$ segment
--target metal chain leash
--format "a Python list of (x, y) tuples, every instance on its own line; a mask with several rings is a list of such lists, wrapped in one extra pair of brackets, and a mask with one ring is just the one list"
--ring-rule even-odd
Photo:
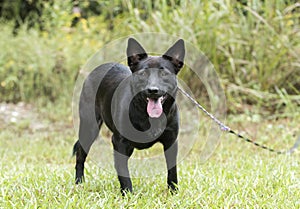
[(232, 134), (244, 140), (245, 141), (255, 145), (256, 146), (269, 151), (272, 152), (279, 154), (292, 154), (300, 144), (300, 137), (296, 140), (295, 144), (289, 149), (285, 151), (278, 151), (268, 147), (264, 145), (262, 145), (246, 137), (245, 137), (238, 133), (234, 131), (219, 120), (210, 113), (202, 106), (191, 96), (181, 88), (178, 85), (178, 90), (182, 93), (188, 98), (202, 111), (208, 116), (217, 124), (218, 124), (221, 130)]

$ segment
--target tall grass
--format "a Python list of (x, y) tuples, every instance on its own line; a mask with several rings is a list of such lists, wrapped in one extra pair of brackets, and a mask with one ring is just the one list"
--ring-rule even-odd
[(1, 101), (13, 102), (24, 101), (31, 102), (39, 98), (54, 101), (63, 97), (71, 98), (75, 81), (81, 67), (91, 55), (101, 47), (102, 40), (87, 39), (83, 34), (72, 34), (62, 30), (56, 34), (40, 33), (34, 30), (27, 31), (25, 27), (21, 28), (17, 36), (13, 37), (11, 34), (11, 26), (3, 24), (0, 45), (1, 49), (6, 53), (2, 53), (0, 63)]
[[(69, 99), (72, 95), (72, 89), (80, 68), (93, 53), (106, 43), (119, 37), (142, 32), (159, 32), (179, 36), (193, 44), (205, 53), (211, 61), (219, 74), (227, 96), (230, 110), (243, 111), (244, 104), (255, 104), (273, 111), (288, 106), (294, 111), (300, 103), (300, 58), (300, 31), (299, 27), (300, 15), (299, 11), (300, 5), (292, 1), (264, 1), (253, 0), (243, 5), (238, 1), (169, 1), (165, 0), (155, 1), (122, 1), (116, 0), (109, 3), (105, 2), (98, 5), (103, 12), (97, 16), (90, 15), (87, 19), (82, 17), (75, 28), (70, 28), (70, 23), (74, 15), (65, 11), (71, 11), (72, 1), (54, 1), (54, 5), (46, 4), (43, 19), (46, 26), (44, 31), (21, 28), (17, 36), (13, 37), (11, 33), (13, 26), (8, 23), (1, 23), (2, 31), (0, 45), (5, 53), (1, 53), (0, 62), (1, 101), (34, 101), (38, 96), (54, 101), (61, 97)], [(186, 70), (181, 76), (187, 79), (194, 88), (200, 88)], [(83, 0), (82, 5), (90, 3)]]
[(214, 1), (188, 2), (182, 1), (180, 6), (173, 9), (165, 6), (153, 12), (150, 19), (142, 20), (140, 11), (136, 9), (130, 10), (131, 16), (130, 21), (136, 23), (130, 25), (131, 29), (136, 32), (143, 31), (156, 31), (179, 35), (200, 48), (211, 60), (222, 79), (230, 104), (237, 108), (240, 107), (240, 103), (260, 104), (266, 107), (280, 107), (285, 104), (278, 93), (278, 90), (286, 95), (293, 95), (290, 101), (300, 103), (300, 61), (299, 57), (300, 39), (299, 20), (300, 16), (299, 9), (300, 4), (293, 4), (292, 1), (285, 4), (281, 1), (269, 1), (264, 3), (261, 1), (249, 1), (248, 5), (243, 5), (234, 1)]

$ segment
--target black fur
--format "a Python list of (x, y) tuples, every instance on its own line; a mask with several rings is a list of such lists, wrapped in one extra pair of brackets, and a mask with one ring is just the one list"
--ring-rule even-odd
[[(148, 55), (140, 44), (135, 40), (131, 38), (128, 40), (127, 55), (129, 68), (121, 64), (115, 63), (109, 63), (101, 65), (91, 72), (85, 81), (81, 93), (79, 107), (80, 118), (79, 139), (74, 145), (73, 152), (76, 156), (76, 183), (82, 183), (84, 176), (84, 162), (92, 144), (98, 135), (103, 121), (113, 133), (112, 140), (114, 151), (114, 162), (121, 188), (122, 195), (127, 191), (132, 191), (132, 185), (128, 169), (128, 160), (135, 149), (145, 149), (150, 147), (155, 143), (159, 142), (163, 144), (166, 160), (168, 172), (167, 182), (169, 187), (172, 191), (176, 190), (178, 181), (177, 178), (176, 159), (177, 155), (177, 138), (179, 126), (178, 110), (175, 102), (177, 89), (177, 81), (176, 76), (182, 66), (185, 53), (184, 44), (183, 40), (178, 40), (164, 55), (155, 57)], [(153, 107), (153, 104), (161, 104), (163, 113), (153, 117), (146, 107)], [(149, 101), (152, 101), (151, 106)]]

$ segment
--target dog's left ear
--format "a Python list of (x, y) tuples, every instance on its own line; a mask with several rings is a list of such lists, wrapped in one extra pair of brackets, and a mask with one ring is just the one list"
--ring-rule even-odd
[(134, 72), (137, 64), (143, 59), (147, 58), (148, 56), (146, 52), (142, 46), (134, 39), (133, 38), (129, 38), (128, 40), (127, 53), (127, 57), (128, 65), (133, 72)]
[(183, 66), (184, 64), (185, 49), (184, 42), (182, 39), (179, 39), (173, 46), (168, 49), (162, 57), (169, 60), (170, 61), (174, 64), (176, 73), (176, 75)]

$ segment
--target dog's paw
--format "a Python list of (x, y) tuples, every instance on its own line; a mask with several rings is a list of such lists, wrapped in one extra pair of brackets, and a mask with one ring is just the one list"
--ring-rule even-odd
[(84, 182), (84, 176), (80, 176), (82, 177), (76, 177), (75, 182), (75, 184), (80, 184)]
[(173, 195), (178, 193), (179, 189), (178, 190), (178, 185), (173, 183), (169, 185), (168, 184), (168, 189), (171, 194)]

